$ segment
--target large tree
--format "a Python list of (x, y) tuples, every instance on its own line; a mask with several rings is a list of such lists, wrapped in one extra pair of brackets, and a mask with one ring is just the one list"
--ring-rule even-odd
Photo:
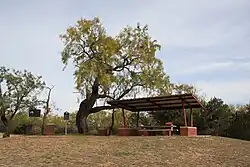
[(72, 26), (67, 29), (66, 33), (60, 36), (64, 44), (64, 48), (61, 55), (63, 64), (67, 65), (67, 64), (71, 59), (75, 70), (74, 73), (77, 90), (82, 92), (86, 99), (81, 102), (76, 118), (76, 123), (79, 133), (87, 132), (87, 124), (86, 120), (89, 114), (97, 112), (104, 109), (110, 109), (110, 106), (99, 106), (93, 107), (98, 99), (103, 99), (104, 102), (108, 99), (120, 99), (130, 96), (137, 91), (139, 93), (150, 93), (169, 92), (170, 91), (169, 77), (164, 73), (163, 64), (156, 56), (156, 52), (160, 49), (160, 46), (156, 40), (152, 39), (149, 35), (147, 26), (140, 26), (138, 22), (137, 27), (132, 27), (128, 26), (122, 29), (118, 35), (114, 36), (108, 35), (100, 20), (97, 17), (91, 20), (83, 19), (79, 20), (75, 26)]
[(9, 69), (5, 67), (0, 67), (0, 112), (1, 120), (3, 123), (6, 129), (6, 134), (5, 132), (4, 137), (9, 137), (10, 131), (10, 123), (16, 114), (17, 113), (24, 110), (34, 106), (39, 105), (40, 101), (38, 100), (38, 96), (41, 91), (43, 90), (45, 83), (42, 81), (40, 76), (36, 76), (26, 70), (22, 71), (11, 69)]

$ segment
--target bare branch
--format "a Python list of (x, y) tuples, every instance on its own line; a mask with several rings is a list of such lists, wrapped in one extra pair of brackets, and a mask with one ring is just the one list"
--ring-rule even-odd
[(12, 120), (13, 118), (20, 108), (21, 102), (22, 102), (25, 95), (22, 95), (19, 99), (19, 95), (17, 98), (17, 99), (16, 103), (15, 108), (10, 117), (9, 120)]
[(54, 87), (54, 86), (50, 87), (45, 87), (49, 90), (46, 102), (46, 109), (45, 107), (46, 111), (46, 113), (45, 111), (46, 115), (49, 113), (49, 105), (51, 94), (51, 92)]

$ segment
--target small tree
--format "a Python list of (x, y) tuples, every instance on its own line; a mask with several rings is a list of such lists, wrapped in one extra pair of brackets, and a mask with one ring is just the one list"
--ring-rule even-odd
[(40, 101), (38, 100), (38, 96), (44, 88), (45, 84), (42, 80), (42, 76), (36, 76), (31, 73), (26, 71), (27, 70), (21, 71), (13, 69), (9, 69), (5, 67), (0, 67), (0, 112), (1, 120), (6, 128), (6, 132), (4, 133), (4, 137), (9, 137), (10, 135), (10, 123), (18, 111), (24, 110), (34, 106), (39, 105)]
[(44, 109), (45, 109), (43, 116), (42, 122), (42, 126), (41, 129), (42, 135), (44, 135), (45, 123), (46, 119), (48, 115), (51, 111), (51, 105), (50, 107), (51, 103), (50, 105), (51, 96), (51, 92), (54, 87), (54, 86), (50, 87), (46, 87), (46, 88), (48, 91), (47, 98), (46, 100)]

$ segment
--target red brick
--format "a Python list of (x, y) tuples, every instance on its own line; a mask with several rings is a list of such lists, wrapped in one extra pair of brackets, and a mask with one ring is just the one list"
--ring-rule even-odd
[(137, 136), (138, 134), (138, 130), (137, 129), (129, 128), (119, 128), (118, 131), (118, 136)]
[(180, 127), (180, 136), (197, 136), (197, 127), (188, 127), (182, 126), (184, 127)]

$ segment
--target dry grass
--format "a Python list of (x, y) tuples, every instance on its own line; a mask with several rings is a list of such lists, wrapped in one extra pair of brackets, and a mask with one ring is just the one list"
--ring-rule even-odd
[(82, 136), (69, 136), (65, 137), (61, 136), (48, 137), (32, 136), (28, 137), (20, 136), (14, 136), (7, 139), (0, 139), (0, 166), (3, 167), (37, 167), (44, 166), (49, 167), (64, 166), (73, 167), (84, 166), (89, 167), (108, 166), (113, 167), (117, 166), (121, 167), (130, 166), (138, 167), (143, 166), (155, 167), (160, 166), (166, 167), (167, 166), (225, 166), (250, 166), (250, 142), (232, 139), (216, 137), (145, 137), (100, 137), (90, 136), (86, 137)]

